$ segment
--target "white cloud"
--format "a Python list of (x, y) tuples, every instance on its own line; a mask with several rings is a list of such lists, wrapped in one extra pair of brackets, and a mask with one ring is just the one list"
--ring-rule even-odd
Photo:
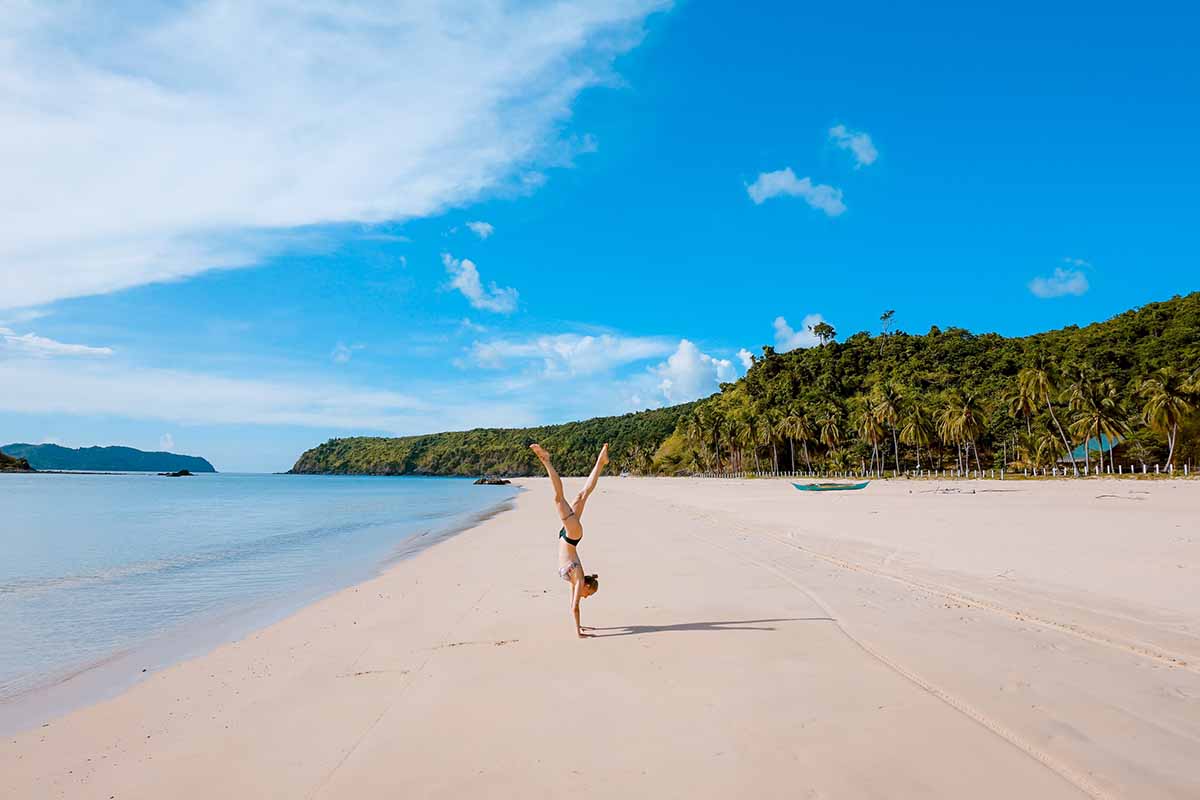
[(865, 132), (848, 130), (845, 125), (839, 124), (830, 129), (829, 136), (839, 148), (850, 151), (854, 156), (857, 169), (874, 163), (878, 157), (878, 152), (873, 143), (870, 136)]
[(500, 288), (493, 280), (485, 290), (482, 284), (476, 265), (468, 259), (455, 259), (448, 253), (442, 253), (443, 266), (451, 277), (450, 287), (458, 290), (467, 298), (471, 306), (478, 309), (507, 314), (516, 310), (519, 295), (517, 289), (510, 287)]
[(715, 358), (700, 351), (696, 345), (687, 339), (681, 339), (674, 353), (665, 362), (652, 368), (652, 372), (660, 379), (657, 388), (670, 403), (679, 403), (706, 396), (718, 390), (720, 382), (732, 381), (738, 376), (731, 360)]
[(545, 377), (563, 377), (594, 374), (607, 371), (619, 366), (666, 355), (671, 352), (671, 341), (656, 337), (630, 337), (606, 334), (601, 335), (557, 334), (537, 336), (520, 340), (496, 340), (485, 342), (475, 342), (470, 351), (471, 360), (478, 366), (495, 369), (506, 368), (516, 363), (534, 367), (539, 374)]
[(481, 239), (486, 239), (494, 233), (494, 226), (487, 222), (481, 221), (469, 221), (465, 225)]
[(831, 217), (840, 215), (846, 210), (841, 189), (822, 184), (813, 184), (809, 176), (798, 180), (790, 167), (781, 170), (760, 174), (754, 182), (747, 187), (747, 192), (755, 204), (760, 204), (771, 198), (783, 195), (802, 197), (811, 207), (818, 209)]
[(485, 326), (474, 322), (469, 318), (464, 317), (459, 324), (460, 331), (479, 333), (487, 332), (489, 329)]
[(745, 370), (749, 370), (753, 366), (754, 362), (753, 354), (747, 349), (743, 348), (737, 352), (737, 356), (742, 365)]
[(7, 387), (0, 395), (0, 410), (18, 413), (108, 415), (191, 424), (256, 424), (348, 429), (411, 430), (415, 420), (436, 420), (436, 410), (426, 401), (398, 393), (323, 382), (233, 378), (186, 371), (131, 367), (111, 362), (64, 363), (50, 360), (17, 359), (0, 361), (0, 385)]
[(0, 358), (6, 353), (15, 356), (31, 356), (44, 358), (63, 357), (109, 357), (115, 352), (109, 347), (97, 347), (85, 345), (65, 343), (31, 333), (19, 335), (9, 328), (0, 327)]
[(85, 0), (66, 4), (5, 3), (0, 53), (0, 173), (10, 191), (0, 193), (0, 307), (22, 307), (192, 275), (208, 269), (245, 266), (295, 244), (292, 234), (306, 226), (403, 220), (430, 215), (494, 192), (531, 190), (545, 180), (541, 168), (568, 163), (563, 150), (586, 151), (595, 143), (559, 134), (576, 96), (586, 87), (613, 82), (613, 59), (637, 44), (645, 16), (668, 5), (666, 0), (563, 0), (526, 3), (402, 3), (320, 0), (291, 5), (272, 0), (111, 3)]
[(1052, 275), (1048, 277), (1036, 277), (1028, 284), (1030, 292), (1040, 298), (1047, 299), (1070, 295), (1082, 295), (1089, 290), (1089, 283), (1085, 274), (1080, 269), (1060, 268), (1055, 269)]
[(341, 364), (348, 363), (352, 358), (354, 352), (365, 348), (365, 345), (359, 344), (346, 345), (342, 342), (338, 342), (331, 354), (331, 360), (335, 363)]
[(159, 440), (159, 450), (168, 452), (174, 450), (175, 444), (173, 437), (170, 433), (164, 433)]
[(796, 349), (814, 347), (820, 343), (818, 338), (811, 332), (811, 327), (825, 321), (821, 314), (810, 314), (805, 316), (799, 330), (793, 330), (783, 316), (778, 316), (774, 321), (774, 329), (775, 349), (779, 352), (786, 352)]

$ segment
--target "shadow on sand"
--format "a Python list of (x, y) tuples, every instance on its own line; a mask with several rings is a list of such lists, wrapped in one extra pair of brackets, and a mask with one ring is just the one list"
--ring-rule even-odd
[(589, 633), (596, 638), (637, 635), (681, 631), (774, 631), (778, 629), (769, 623), (777, 623), (799, 621), (807, 622), (820, 621), (836, 621), (829, 617), (815, 617), (811, 618), (782, 618), (728, 621), (693, 622), (664, 625), (637, 625), (589, 628)]

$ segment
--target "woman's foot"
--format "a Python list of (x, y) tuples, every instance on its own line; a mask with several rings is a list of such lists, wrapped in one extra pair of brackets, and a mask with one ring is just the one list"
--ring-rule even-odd
[(598, 462), (602, 467), (608, 463), (609, 461), (608, 443), (605, 443), (602, 448), (602, 449), (598, 458)]
[(534, 443), (529, 446), (529, 448), (535, 455), (538, 459), (544, 463), (548, 463), (550, 459), (550, 455), (540, 444)]

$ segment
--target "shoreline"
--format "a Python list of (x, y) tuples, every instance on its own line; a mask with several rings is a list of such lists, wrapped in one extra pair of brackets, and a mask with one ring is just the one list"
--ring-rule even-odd
[[(224, 608), (181, 623), (167, 631), (162, 631), (133, 646), (112, 653), (103, 658), (71, 668), (63, 674), (0, 701), (0, 737), (11, 737), (52, 723), (72, 713), (120, 697), (150, 677), (173, 666), (203, 657), (216, 649), (238, 641), (284, 621), (313, 604), (377, 578), (397, 564), (513, 508), (516, 495), (448, 526), (404, 536), (387, 555), (365, 571), (347, 569), (346, 580), (334, 579), (329, 585), (313, 586), (286, 599), (261, 601), (249, 606)], [(136, 473), (64, 473), (69, 474), (140, 474)]]
[[(565, 587), (554, 570), (553, 512), (546, 479), (521, 479), (512, 507), (416, 553), (257, 632), (151, 675), (124, 693), (7, 739), (0, 753), (0, 793), (15, 796), (211, 797), (292, 796), (332, 798), (584, 795), (794, 796), (1177, 797), (1200, 792), (1200, 537), (1188, 527), (1200, 508), (1200, 485), (1194, 482), (1132, 484), (979, 481), (980, 492), (928, 493), (892, 480), (855, 493), (809, 494), (771, 480), (605, 478), (589, 506), (581, 559), (601, 576), (601, 592), (583, 604), (583, 623), (597, 628), (591, 641), (573, 638)], [(583, 722), (578, 737), (557, 736), (566, 707)]]

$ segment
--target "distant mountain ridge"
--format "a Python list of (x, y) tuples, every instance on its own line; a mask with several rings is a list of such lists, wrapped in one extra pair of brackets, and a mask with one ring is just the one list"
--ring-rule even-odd
[(205, 458), (162, 452), (149, 452), (122, 446), (90, 447), (73, 449), (51, 444), (14, 443), (0, 447), (4, 454), (17, 459), (26, 459), (34, 470), (114, 471), (149, 472), (188, 470), (194, 473), (216, 473), (215, 468)]

